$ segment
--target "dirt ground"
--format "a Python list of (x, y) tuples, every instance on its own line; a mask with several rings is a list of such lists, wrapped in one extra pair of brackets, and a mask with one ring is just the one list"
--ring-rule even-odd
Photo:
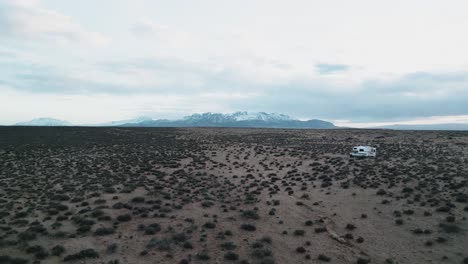
[[(0, 263), (210, 263), (468, 263), (468, 132), (364, 130), (339, 129), (331, 130), (246, 129), (210, 128), (156, 128), (0, 127)], [(349, 153), (353, 145), (371, 145), (377, 147), (377, 158), (350, 158)]]

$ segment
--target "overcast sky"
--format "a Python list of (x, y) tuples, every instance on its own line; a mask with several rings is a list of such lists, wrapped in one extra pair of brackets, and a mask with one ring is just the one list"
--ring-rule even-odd
[(302, 119), (317, 118), (332, 121), (340, 125), (366, 126), (395, 123), (468, 123), (468, 0), (331, 0), (325, 1), (303, 0), (90, 0), (0, 0), (0, 124), (6, 125), (39, 117), (50, 117), (67, 120), (75, 124), (103, 122), (145, 116), (174, 119), (196, 112), (264, 111), (281, 113)]

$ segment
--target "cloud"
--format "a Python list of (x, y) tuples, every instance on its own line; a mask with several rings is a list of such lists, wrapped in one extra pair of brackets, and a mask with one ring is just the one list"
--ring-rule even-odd
[(140, 20), (139, 22), (134, 24), (131, 28), (131, 32), (138, 36), (143, 36), (156, 35), (161, 34), (168, 30), (167, 26), (160, 25), (151, 20), (147, 18)]
[(378, 122), (357, 123), (347, 120), (334, 120), (334, 124), (338, 126), (347, 127), (369, 128), (370, 127), (379, 127), (395, 125), (424, 125), (447, 124), (468, 124), (468, 115), (457, 115), (453, 116), (440, 116), (418, 117), (413, 117), (415, 118), (410, 120), (404, 121)]
[(333, 87), (328, 83), (318, 82), (292, 82), (286, 86), (266, 87), (257, 90), (262, 91), (261, 96), (240, 102), (235, 102), (234, 109), (244, 109), (283, 112), (301, 118), (307, 118), (314, 117), (328, 119), (348, 119), (359, 122), (406, 120), (417, 117), (441, 116), (446, 115), (468, 115), (468, 72), (458, 72), (456, 73), (424, 73), (428, 78), (415, 78), (415, 74), (409, 74), (393, 80), (388, 81), (376, 80), (364, 82), (354, 89), (349, 89), (345, 86)]
[(0, 33), (4, 37), (8, 36), (16, 38), (37, 39), (51, 40), (49, 39), (62, 40), (73, 42), (79, 42), (90, 43), (99, 45), (107, 43), (108, 39), (99, 33), (87, 30), (78, 24), (69, 17), (54, 11), (38, 7), (34, 1), (17, 1), (5, 0), (0, 3)]
[(316, 67), (320, 74), (327, 74), (345, 71), (349, 69), (349, 67), (348, 65), (340, 64), (332, 64), (320, 63), (322, 64), (317, 64)]
[[(164, 57), (143, 58), (110, 60), (86, 66), (69, 69), (24, 62), (0, 62), (0, 66), (4, 69), (0, 74), (0, 78), (4, 84), (18, 91), (36, 94), (97, 95), (107, 94), (108, 96), (121, 95), (176, 96), (184, 98), (178, 106), (183, 108), (183, 102), (193, 102), (188, 99), (202, 94), (215, 96), (196, 97), (206, 104), (222, 97), (224, 106), (232, 111), (240, 110), (280, 112), (301, 118), (348, 119), (354, 122), (367, 122), (401, 120), (441, 115), (459, 115), (468, 114), (468, 72), (416, 72), (389, 79), (369, 79), (360, 83), (334, 82), (327, 78), (291, 74), (279, 79), (263, 80), (252, 74), (243, 67), (215, 61), (193, 61)], [(257, 68), (261, 71), (266, 67), (265, 78), (276, 71), (289, 71), (291, 67), (270, 68), (262, 65), (271, 65), (271, 61), (261, 62), (256, 61), (252, 69)], [(240, 100), (228, 100), (229, 95), (234, 96)], [(248, 95), (239, 99), (242, 94)]]

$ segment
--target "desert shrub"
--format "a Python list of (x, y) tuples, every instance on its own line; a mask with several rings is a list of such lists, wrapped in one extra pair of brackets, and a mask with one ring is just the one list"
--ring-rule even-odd
[(183, 244), (183, 248), (188, 249), (192, 249), (193, 247), (192, 243), (188, 241), (185, 241)]
[(25, 226), (29, 223), (28, 221), (23, 219), (18, 219), (20, 220), (16, 220), (9, 223), (12, 225), (23, 226)]
[(57, 215), (56, 221), (61, 221), (68, 220), (68, 216), (63, 215), (59, 215), (58, 217)]
[(64, 238), (68, 236), (68, 233), (63, 231), (59, 231), (55, 233), (53, 233), (50, 235), (54, 238)]
[(78, 252), (78, 253), (66, 256), (64, 259), (65, 262), (70, 261), (83, 259), (88, 258), (98, 258), (99, 256), (99, 254), (93, 249), (85, 249)]
[(35, 240), (37, 237), (36, 233), (31, 232), (27, 231), (26, 231), (22, 233), (21, 232), (18, 236), (18, 239), (22, 241), (28, 241)]
[(125, 207), (125, 204), (121, 202), (118, 202), (112, 205), (113, 210), (114, 209), (121, 209)]
[(78, 235), (79, 234), (82, 234), (90, 231), (91, 229), (91, 225), (80, 225), (77, 230)]
[(241, 227), (243, 230), (250, 231), (255, 231), (256, 229), (255, 225), (251, 224), (247, 224), (245, 223), (241, 225)]
[(305, 230), (295, 230), (293, 233), (293, 235), (298, 236), (304, 236), (305, 232)]
[(91, 216), (96, 218), (101, 216), (104, 215), (104, 211), (100, 210), (95, 210), (91, 212)]
[(12, 264), (24, 264), (28, 263), (28, 260), (27, 259), (19, 258), (11, 258), (9, 263)]
[(207, 222), (202, 226), (205, 228), (212, 229), (216, 227), (216, 224), (212, 222)]
[(323, 254), (319, 254), (318, 259), (319, 260), (326, 262), (332, 261), (331, 260), (331, 258)]
[(70, 197), (68, 195), (62, 194), (57, 194), (51, 197), (52, 200), (61, 201), (66, 201), (70, 200)]
[(301, 246), (296, 248), (296, 252), (301, 253), (305, 253), (306, 251), (304, 247)]
[(196, 258), (199, 260), (203, 260), (205, 261), (210, 259), (210, 257), (206, 251), (201, 251), (203, 252), (199, 252), (196, 254)]
[(201, 203), (202, 207), (207, 208), (212, 207), (210, 206), (214, 205), (214, 203), (210, 201), (205, 201)]
[(44, 226), (40, 225), (36, 225), (29, 227), (27, 230), (27, 231), (32, 232), (38, 233), (47, 234), (47, 230)]
[(125, 215), (121, 215), (117, 216), (117, 220), (120, 222), (126, 222), (131, 220), (132, 218), (130, 214), (123, 214)]
[(318, 227), (314, 229), (315, 233), (319, 233), (326, 232), (327, 231), (325, 227)]
[(45, 249), (37, 252), (36, 252), (34, 256), (35, 256), (35, 258), (39, 259), (43, 260), (41, 259), (46, 259), (49, 255), (49, 254)]
[(111, 187), (108, 187), (104, 189), (104, 192), (111, 194), (117, 193), (116, 192), (115, 188)]
[(185, 241), (183, 244), (183, 248), (188, 249), (192, 249), (193, 247), (192, 243), (189, 241)]
[(244, 218), (258, 220), (260, 218), (258, 214), (255, 210), (247, 210), (242, 212), (242, 217)]
[(451, 208), (447, 206), (443, 206), (438, 208), (435, 210), (438, 212), (450, 212)]
[(444, 232), (449, 233), (459, 233), (461, 230), (457, 225), (453, 224), (448, 224), (443, 223), (439, 224), (439, 226)]
[(432, 216), (432, 213), (428, 211), (424, 211), (423, 215), (426, 216)]
[(104, 215), (97, 218), (99, 221), (111, 221), (112, 219), (111, 217), (107, 215)]
[(267, 236), (264, 236), (259, 240), (264, 243), (271, 244), (272, 242), (272, 241), (271, 237)]
[(257, 240), (258, 241), (256, 241), (253, 243), (252, 243), (251, 247), (255, 249), (256, 248), (262, 248), (264, 246), (262, 242)]
[(52, 207), (58, 211), (65, 211), (69, 209), (67, 205), (62, 204), (58, 203), (54, 204), (50, 206)]
[(357, 227), (353, 224), (347, 224), (345, 228), (348, 230), (353, 230)]
[(376, 194), (379, 195), (385, 195), (386, 193), (386, 191), (382, 189), (379, 189)]
[(412, 193), (414, 191), (413, 188), (409, 187), (404, 187), (402, 190), (403, 193)]
[(94, 234), (97, 236), (102, 236), (109, 235), (115, 233), (115, 229), (113, 228), (101, 227), (97, 229), (96, 230)]
[(225, 242), (221, 244), (221, 248), (225, 249), (226, 250), (233, 250), (238, 247), (232, 242)]
[(17, 212), (19, 213), (15, 214), (14, 218), (23, 218), (28, 216), (28, 212), (24, 211), (20, 212)]
[(252, 251), (252, 256), (256, 258), (260, 259), (272, 256), (272, 251), (270, 249), (262, 248), (257, 248)]
[(79, 217), (75, 217), (72, 219), (76, 224), (83, 225), (87, 225), (91, 226), (95, 224), (95, 221), (91, 219), (87, 219)]
[(57, 256), (59, 256), (65, 252), (65, 248), (64, 247), (60, 245), (55, 245), (57, 246), (54, 246), (51, 250), (52, 255)]
[(228, 252), (224, 254), (224, 258), (227, 260), (234, 261), (238, 260), (239, 257), (238, 254), (237, 254), (233, 252)]
[(172, 236), (172, 240), (176, 243), (181, 243), (187, 240), (188, 238), (186, 234), (184, 233), (177, 233)]
[(47, 258), (48, 254), (45, 249), (42, 246), (36, 245), (32, 246), (31, 246), (25, 249), (26, 253), (31, 254), (35, 254), (36, 258), (41, 259)]
[(358, 264), (367, 264), (371, 262), (370, 259), (363, 258), (359, 257), (356, 262)]
[(146, 246), (148, 248), (157, 248), (157, 249), (162, 251), (166, 251), (171, 249), (171, 240), (164, 238), (160, 240), (159, 240), (156, 238), (152, 238), (148, 243)]
[(452, 223), (456, 221), (454, 220), (456, 220), (454, 216), (450, 215), (446, 217), (446, 221)]
[(76, 203), (81, 202), (85, 199), (82, 197), (73, 197), (75, 198), (71, 199), (70, 203), (71, 202), (72, 203)]
[(145, 198), (140, 196), (136, 197), (134, 197), (131, 201), (134, 203), (143, 203), (145, 200)]
[(154, 223), (148, 226), (149, 227), (144, 227), (145, 233), (147, 235), (153, 235), (160, 231), (161, 230), (161, 226), (157, 223)]
[(414, 214), (414, 210), (408, 209), (409, 210), (404, 210), (403, 213), (407, 215), (413, 215)]

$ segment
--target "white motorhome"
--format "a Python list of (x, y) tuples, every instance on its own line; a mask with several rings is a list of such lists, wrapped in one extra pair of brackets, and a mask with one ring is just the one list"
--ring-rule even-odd
[(354, 147), (353, 147), (352, 151), (350, 154), (351, 157), (375, 157), (376, 155), (376, 148), (369, 146), (356, 146)]

